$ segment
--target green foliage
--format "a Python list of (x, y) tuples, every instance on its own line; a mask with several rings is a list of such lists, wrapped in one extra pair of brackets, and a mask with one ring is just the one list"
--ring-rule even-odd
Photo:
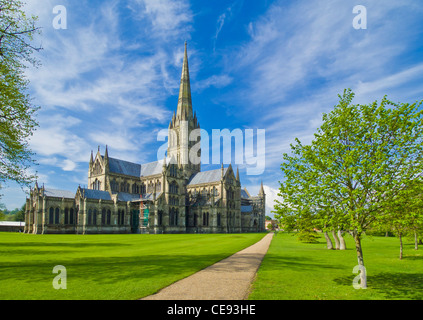
[(318, 243), (320, 238), (318, 234), (313, 230), (300, 230), (298, 234), (297, 235), (299, 241), (306, 243)]
[(19, 209), (17, 208), (13, 210), (9, 211), (2, 202), (1, 204), (0, 202), (0, 221), (25, 221), (25, 214), (26, 204), (25, 204)]
[(24, 2), (12, 0), (0, 0), (0, 183), (10, 180), (15, 181), (22, 185), (27, 185), (36, 177), (27, 171), (35, 163), (32, 159), (33, 155), (28, 144), (28, 139), (38, 125), (34, 118), (36, 112), (38, 108), (32, 105), (28, 90), (28, 81), (23, 74), (28, 65), (37, 66), (37, 60), (32, 57), (32, 53), (41, 49), (31, 45), (34, 35), (40, 33), (39, 29), (35, 27), (36, 16), (28, 17), (22, 9)]
[(315, 138), (310, 145), (304, 145), (296, 138), (296, 145), (291, 145), (291, 155), (285, 154), (281, 167), (285, 180), (280, 183), (279, 195), (284, 199), (284, 203), (278, 203), (275, 207), (276, 216), (283, 220), (288, 219), (288, 213), (296, 219), (303, 219), (302, 212), (310, 210), (312, 223), (317, 228), (352, 230), (358, 236), (375, 222), (381, 220), (386, 214), (386, 209), (392, 202), (411, 182), (423, 169), (423, 113), (420, 109), (422, 102), (411, 104), (399, 104), (391, 102), (384, 97), (380, 103), (375, 102), (368, 105), (352, 105), (354, 94), (351, 90), (345, 90), (334, 110), (323, 116), (323, 124), (317, 131)]

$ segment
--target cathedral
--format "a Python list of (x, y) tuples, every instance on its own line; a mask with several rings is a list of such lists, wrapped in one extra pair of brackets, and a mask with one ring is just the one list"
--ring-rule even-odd
[(190, 150), (199, 141), (191, 141), (188, 136), (194, 130), (201, 127), (192, 106), (187, 50), (186, 42), (185, 48), (177, 109), (170, 122), (169, 128), (167, 156), (162, 160), (144, 164), (139, 164), (109, 157), (107, 145), (103, 155), (99, 149), (95, 155), (91, 152), (89, 163), (87, 188), (78, 187), (75, 192), (47, 188), (36, 183), (26, 201), (25, 224), (25, 233), (42, 234), (112, 234), (145, 233), (155, 234), (168, 233), (226, 233), (259, 232), (265, 231), (265, 194), (262, 184), (258, 196), (251, 196), (246, 189), (242, 189), (238, 169), (235, 172), (231, 165), (214, 170), (201, 171), (201, 162), (190, 160)]

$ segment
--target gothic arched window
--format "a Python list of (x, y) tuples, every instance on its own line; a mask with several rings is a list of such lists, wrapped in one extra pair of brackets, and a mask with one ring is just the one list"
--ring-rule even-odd
[(102, 210), (101, 217), (101, 224), (104, 225), (106, 224), (106, 209), (103, 208)]
[(72, 208), (70, 208), (69, 218), (69, 222), (72, 226), (74, 223), (74, 209)]
[(65, 211), (64, 224), (67, 224), (65, 225), (69, 224), (69, 209), (67, 208), (65, 208)]
[(93, 214), (93, 225), (96, 225), (97, 223), (97, 209), (94, 209)]
[(52, 206), (49, 210), (49, 224), (54, 224), (54, 209)]
[(59, 221), (60, 215), (60, 210), (61, 209), (57, 208), (55, 210), (55, 224), (59, 224), (60, 220)]
[(111, 212), (109, 209), (107, 212), (107, 225), (110, 225), (111, 223)]

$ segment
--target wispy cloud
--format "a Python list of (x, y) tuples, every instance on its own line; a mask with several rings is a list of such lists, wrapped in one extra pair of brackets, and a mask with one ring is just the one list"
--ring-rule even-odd
[(42, 163), (45, 159), (58, 159), (48, 164), (57, 166), (66, 171), (85, 166), (90, 150), (98, 144), (106, 145), (119, 152), (119, 156), (135, 161), (145, 160), (150, 154), (145, 152), (145, 146), (155, 140), (146, 124), (167, 122), (171, 113), (165, 106), (167, 88), (163, 81), (163, 74), (173, 67), (171, 56), (181, 49), (163, 50), (163, 38), (182, 37), (190, 28), (189, 23), (192, 19), (188, 1), (142, 0), (129, 1), (127, 8), (135, 10), (137, 15), (134, 25), (151, 39), (158, 41), (139, 41), (139, 45), (134, 46), (130, 39), (126, 38), (123, 30), (123, 1), (106, 1), (96, 10), (84, 12), (84, 16), (80, 15), (82, 8), (76, 1), (64, 1), (68, 15), (68, 30), (57, 30), (52, 27), (52, 12), (55, 2), (49, 1), (40, 6), (38, 0), (31, 0), (26, 9), (39, 16), (39, 23), (43, 28), (43, 51), (39, 54), (43, 66), (38, 69), (29, 69), (27, 73), (36, 103), (42, 107), (39, 117), (40, 126), (31, 140), (31, 145)]
[[(267, 175), (280, 174), (279, 164), (283, 161), (281, 154), (290, 150), (289, 144), (297, 137), (305, 143), (311, 142), (314, 133), (321, 122), (321, 113), (330, 111), (337, 101), (344, 88), (351, 88), (357, 92), (357, 99), (369, 103), (376, 99), (381, 99), (385, 94), (394, 93), (396, 99), (405, 100), (413, 99), (418, 92), (422, 96), (422, 64), (401, 63), (404, 54), (412, 47), (419, 32), (411, 27), (419, 18), (422, 8), (417, 9), (412, 1), (406, 1), (411, 7), (391, 1), (363, 1), (367, 8), (369, 21), (367, 30), (355, 30), (352, 25), (353, 18), (352, 9), (355, 4), (343, 1), (328, 1), (320, 2), (298, 1), (292, 2), (276, 1), (264, 15), (249, 24), (247, 29), (251, 39), (241, 47), (237, 56), (227, 64), (231, 74), (242, 80), (246, 86), (232, 95), (234, 99), (244, 102), (246, 107), (245, 114), (254, 113), (254, 124), (258, 127), (266, 129), (266, 161)], [(404, 16), (409, 17), (405, 23)]]
[(179, 38), (181, 34), (185, 34), (185, 37), (189, 37), (189, 34), (192, 29), (190, 22), (192, 22), (193, 16), (190, 7), (189, 2), (184, 0), (130, 0), (128, 6), (136, 16), (138, 20), (144, 20), (149, 22), (152, 28), (144, 29), (145, 35), (150, 39), (166, 39)]
[(213, 38), (213, 50), (215, 50), (216, 46), (216, 42), (223, 27), (225, 23), (226, 23), (230, 22), (239, 10), (243, 5), (244, 0), (236, 0), (231, 3), (231, 5), (226, 8), (224, 12), (219, 15), (216, 22), (216, 29), (215, 34)]

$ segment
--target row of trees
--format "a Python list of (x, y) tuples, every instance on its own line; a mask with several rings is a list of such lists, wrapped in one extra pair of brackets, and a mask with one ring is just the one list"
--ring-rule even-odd
[[(281, 166), (285, 179), (280, 184), (279, 195), (283, 200), (275, 204), (275, 215), (286, 228), (296, 229), (303, 238), (312, 240), (314, 229), (322, 230), (329, 240), (328, 232), (338, 236), (340, 249), (343, 232), (349, 232), (354, 239), (358, 262), (361, 270), (365, 270), (361, 240), (364, 232), (370, 228), (385, 228), (390, 225), (400, 236), (407, 230), (414, 230), (416, 237), (422, 232), (423, 184), (423, 112), (420, 108), (423, 101), (412, 104), (394, 103), (384, 97), (380, 103), (376, 102), (368, 105), (353, 104), (354, 93), (347, 88), (339, 98), (339, 102), (330, 113), (323, 115), (323, 122), (310, 145), (304, 145), (296, 138), (296, 144), (291, 144), (291, 155), (284, 154), (284, 161)], [(361, 285), (364, 289), (367, 285), (365, 273), (361, 272)]]
[(25, 216), (26, 204), (24, 204), (21, 208), (17, 208), (11, 211), (6, 208), (4, 204), (0, 203), (0, 221), (25, 221)]

